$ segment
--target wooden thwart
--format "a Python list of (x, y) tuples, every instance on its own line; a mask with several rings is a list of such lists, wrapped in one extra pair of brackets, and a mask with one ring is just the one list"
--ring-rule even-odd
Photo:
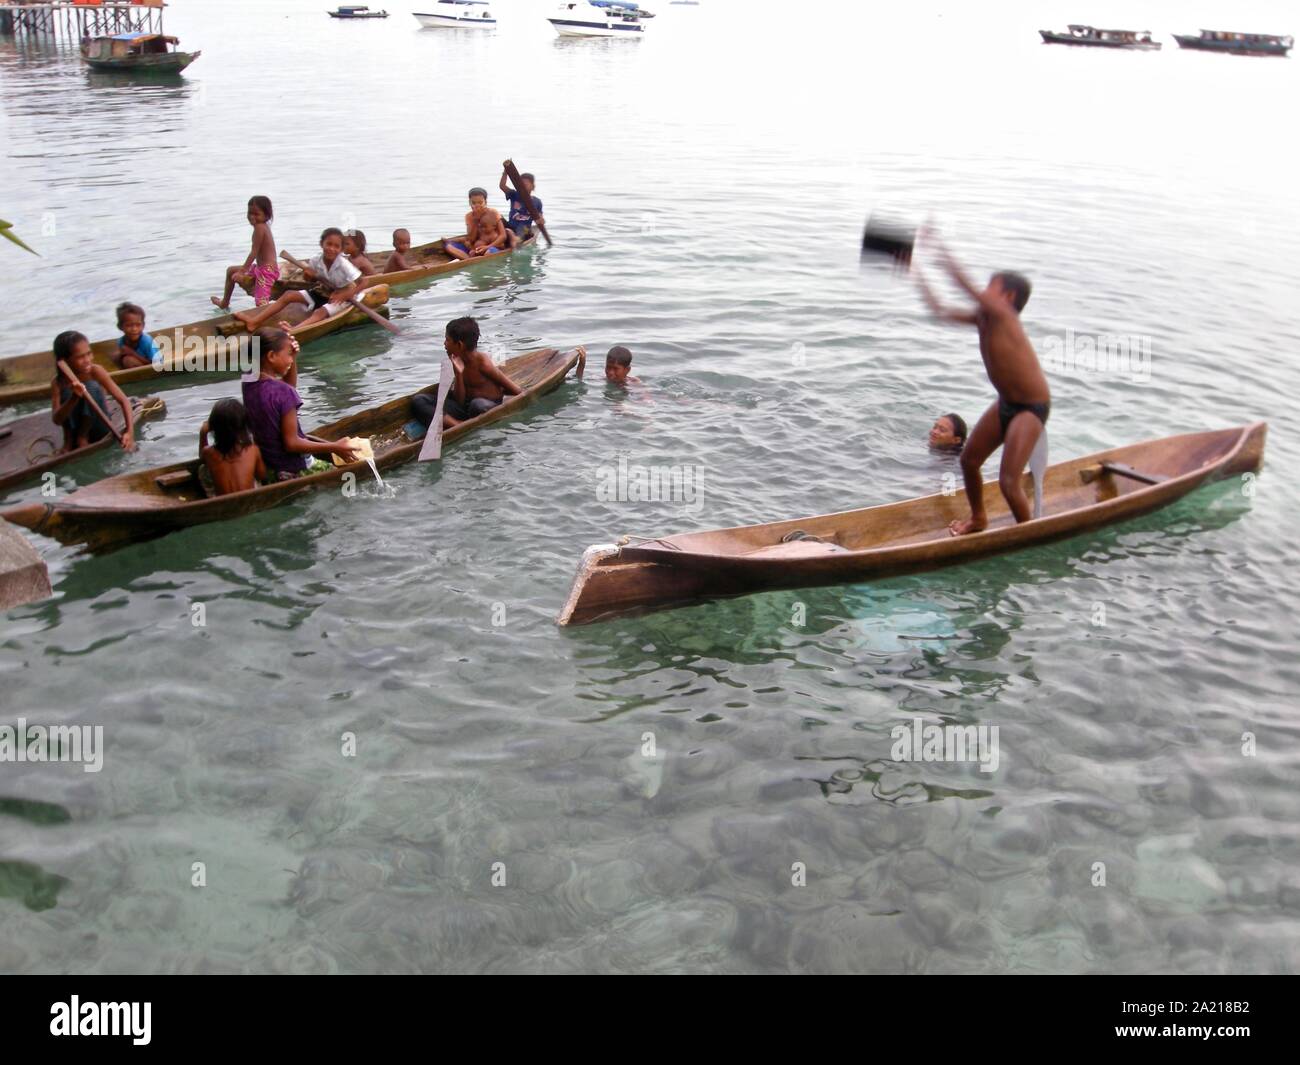
[(1080, 480), (1085, 484), (1092, 483), (1100, 477), (1108, 473), (1113, 475), (1120, 476), (1149, 485), (1157, 485), (1170, 479), (1165, 475), (1144, 473), (1127, 464), (1104, 461), (1098, 465), (1084, 468), (1079, 471)]

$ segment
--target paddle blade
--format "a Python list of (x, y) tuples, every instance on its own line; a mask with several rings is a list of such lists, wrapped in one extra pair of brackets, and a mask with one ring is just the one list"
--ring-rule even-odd
[(439, 460), (441, 456), (443, 409), (453, 381), (454, 373), (450, 360), (444, 356), (441, 362), (438, 395), (434, 414), (424, 438), (424, 442), (418, 457), (419, 462)]
[(22, 240), (12, 231), (12, 224), (0, 218), (0, 236), (19, 246), (33, 254), (38, 254)]
[(887, 223), (880, 222), (871, 217), (865, 227), (862, 242), (862, 254), (865, 259), (868, 255), (881, 256), (893, 261), (897, 268), (904, 271), (910, 268), (915, 240), (915, 230)]

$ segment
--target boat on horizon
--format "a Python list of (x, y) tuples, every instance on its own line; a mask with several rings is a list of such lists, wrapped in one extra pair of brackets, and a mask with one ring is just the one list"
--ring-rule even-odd
[(1153, 39), (1150, 30), (1102, 29), (1080, 24), (1070, 24), (1065, 33), (1048, 30), (1038, 30), (1044, 43), (1137, 50), (1160, 50), (1163, 44)]
[(142, 32), (129, 32), (106, 36), (95, 37), (87, 36), (82, 39), (80, 50), (84, 61), (94, 70), (117, 72), (179, 73), (200, 57), (201, 52), (186, 53), (175, 49), (179, 42), (178, 37)]
[(616, 38), (621, 37), (639, 37), (646, 30), (641, 20), (653, 16), (648, 12), (643, 12), (636, 3), (607, 0), (572, 0), (562, 4), (556, 14), (547, 18), (559, 36)]
[(1206, 30), (1202, 29), (1198, 36), (1174, 34), (1175, 39), (1181, 48), (1221, 52), (1232, 54), (1266, 56), (1286, 56), (1293, 46), (1293, 38), (1289, 36)]
[(487, 0), (438, 0), (431, 11), (424, 12), (418, 11), (412, 13), (424, 28), (495, 29), (497, 22), (488, 9)]
[(350, 6), (340, 6), (337, 10), (326, 12), (330, 17), (338, 19), (381, 19), (389, 17), (387, 10), (372, 11), (365, 5), (352, 5)]

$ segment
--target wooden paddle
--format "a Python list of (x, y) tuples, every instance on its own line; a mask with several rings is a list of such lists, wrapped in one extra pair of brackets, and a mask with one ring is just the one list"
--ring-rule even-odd
[[(393, 334), (400, 335), (402, 331), (387, 319), (354, 297), (346, 301), (352, 306), (361, 311)], [(286, 251), (281, 251), (281, 257), (304, 272), (311, 267), (294, 257)]]
[(452, 386), (454, 371), (449, 359), (445, 355), (441, 361), (438, 395), (435, 411), (418, 458), (419, 462), (439, 460), (441, 456), (441, 447), (443, 412), (446, 398)]
[(884, 255), (892, 259), (899, 270), (906, 270), (910, 267), (916, 236), (915, 231), (879, 222), (874, 217), (869, 219), (864, 231), (862, 243), (862, 251), (864, 256), (869, 253)]
[(533, 212), (531, 194), (525, 195), (522, 180), (517, 169), (511, 160), (507, 159), (503, 163), (503, 167), (518, 196), (518, 201), (538, 227), (549, 246), (553, 243), (546, 229), (545, 225)]
[[(94, 412), (108, 428), (121, 446), (125, 447), (123, 435), (118, 431), (113, 423), (87, 390), (84, 398)], [(74, 384), (81, 383), (68, 364), (61, 360), (56, 360), (59, 369)]]

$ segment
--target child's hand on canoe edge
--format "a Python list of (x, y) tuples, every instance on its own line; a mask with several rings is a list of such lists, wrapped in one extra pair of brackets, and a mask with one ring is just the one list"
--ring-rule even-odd
[(578, 358), (577, 364), (575, 370), (575, 376), (582, 377), (585, 368), (587, 353), (584, 346), (579, 345), (575, 348)]

